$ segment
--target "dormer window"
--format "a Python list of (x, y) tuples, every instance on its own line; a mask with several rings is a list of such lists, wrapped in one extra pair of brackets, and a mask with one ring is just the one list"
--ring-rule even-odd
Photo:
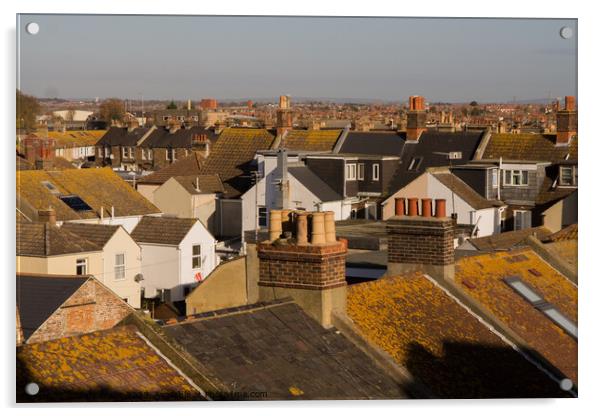
[(528, 186), (528, 170), (504, 170), (504, 186)]
[(577, 166), (560, 166), (559, 183), (560, 186), (577, 186)]
[(346, 180), (356, 180), (357, 178), (357, 165), (353, 163), (348, 163), (350, 164), (346, 164)]
[(423, 159), (422, 157), (414, 157), (411, 161), (409, 167), (408, 165), (408, 170), (411, 171), (417, 171)]

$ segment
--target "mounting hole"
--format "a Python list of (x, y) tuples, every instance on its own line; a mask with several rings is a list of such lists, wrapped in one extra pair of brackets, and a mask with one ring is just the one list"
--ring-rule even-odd
[(560, 381), (560, 388), (565, 391), (567, 391), (571, 390), (573, 386), (573, 382), (569, 379), (568, 378), (564, 378), (564, 379)]
[(560, 36), (564, 39), (568, 39), (572, 38), (573, 34), (573, 29), (570, 27), (565, 26), (560, 29)]
[(33, 22), (26, 24), (26, 31), (31, 35), (35, 35), (39, 32), (40, 28), (38, 24), (34, 22)]
[(38, 394), (40, 389), (37, 383), (31, 382), (33, 383), (28, 383), (25, 387), (25, 391), (28, 395), (33, 396), (37, 395)]

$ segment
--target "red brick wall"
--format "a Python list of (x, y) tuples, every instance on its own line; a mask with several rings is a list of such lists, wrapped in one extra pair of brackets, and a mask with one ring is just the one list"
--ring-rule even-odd
[(259, 268), (259, 286), (266, 286), (309, 289), (314, 290), (319, 290), (337, 287), (345, 285), (345, 260), (347, 249), (346, 241), (342, 240), (328, 245), (280, 245), (261, 242), (258, 246)]
[(454, 221), (450, 218), (433, 218), (427, 219), (420, 217), (395, 217), (387, 221), (388, 249), (388, 263), (402, 263), (432, 265), (448, 265), (454, 263), (454, 249), (453, 245), (454, 229)]
[(27, 341), (27, 343), (42, 342), (63, 337), (74, 336), (114, 327), (134, 310), (112, 292), (92, 278), (85, 283), (62, 305), (51, 315), (49, 319), (38, 328)]

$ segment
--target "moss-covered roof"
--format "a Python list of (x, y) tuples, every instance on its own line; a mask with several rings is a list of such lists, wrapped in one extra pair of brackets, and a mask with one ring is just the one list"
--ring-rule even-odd
[(323, 152), (332, 151), (343, 130), (289, 130), (280, 144), (280, 148), (285, 148), (289, 150), (300, 151), (308, 151)]
[(491, 137), (487, 145), (484, 153), (482, 159), (497, 159), (501, 158), (509, 160), (547, 161), (555, 163), (570, 160), (577, 161), (578, 157), (578, 142), (576, 136), (568, 146), (555, 146), (556, 134), (500, 134), (494, 133)]

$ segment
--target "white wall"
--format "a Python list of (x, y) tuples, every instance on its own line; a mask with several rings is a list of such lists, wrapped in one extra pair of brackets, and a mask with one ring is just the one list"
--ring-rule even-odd
[(179, 274), (180, 266), (180, 257), (178, 248), (175, 246), (165, 246), (140, 243), (142, 258), (142, 273), (145, 279), (140, 283), (145, 290), (146, 297), (152, 289), (173, 289), (178, 287), (180, 280)]
[[(215, 239), (201, 223), (197, 222), (182, 241), (179, 247), (180, 269), (180, 285), (196, 284), (195, 275), (199, 271), (203, 279), (206, 278), (217, 265), (219, 260), (215, 252)], [(192, 255), (193, 251), (192, 247), (197, 244), (201, 244), (201, 267), (197, 269), (192, 269)], [(184, 294), (183, 287), (179, 288), (177, 296), (182, 298), (174, 299), (175, 293), (172, 293), (172, 300), (184, 300)]]

